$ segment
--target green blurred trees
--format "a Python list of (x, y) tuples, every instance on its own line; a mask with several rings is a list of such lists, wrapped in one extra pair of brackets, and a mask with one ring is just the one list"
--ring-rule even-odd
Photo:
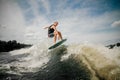
[(10, 41), (12, 40), (8, 41), (1, 41), (0, 39), (0, 52), (6, 52), (17, 49), (28, 47), (33, 46), (29, 44), (23, 44), (19, 43), (15, 40)]

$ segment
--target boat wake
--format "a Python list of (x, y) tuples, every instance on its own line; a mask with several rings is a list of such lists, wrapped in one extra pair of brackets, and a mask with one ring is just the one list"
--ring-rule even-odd
[(110, 49), (102, 45), (90, 44), (86, 43), (80, 44), (62, 45), (54, 49), (50, 50), (48, 50), (48, 44), (44, 44), (42, 43), (33, 46), (29, 48), (19, 49), (21, 50), (15, 50), (8, 53), (0, 53), (0, 71), (1, 77), (0, 75), (1, 80), (9, 79), (20, 80), (120, 80), (120, 48), (116, 47), (115, 47), (112, 49)]

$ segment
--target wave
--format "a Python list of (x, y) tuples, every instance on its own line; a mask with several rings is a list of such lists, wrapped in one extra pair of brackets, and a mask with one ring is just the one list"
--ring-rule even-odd
[(94, 44), (86, 43), (78, 44), (62, 45), (52, 50), (48, 50), (49, 45), (51, 45), (51, 43), (40, 43), (36, 45), (35, 45), (30, 48), (28, 48), (17, 50), (12, 51), (7, 54), (0, 54), (0, 60), (1, 70), (6, 69), (4, 68), (9, 69), (4, 73), (10, 73), (10, 74), (14, 72), (17, 76), (18, 74), (20, 75), (16, 78), (19, 78), (19, 80), (82, 80), (119, 80), (120, 78), (120, 48), (116, 47), (112, 49), (109, 49), (103, 45), (99, 44)]

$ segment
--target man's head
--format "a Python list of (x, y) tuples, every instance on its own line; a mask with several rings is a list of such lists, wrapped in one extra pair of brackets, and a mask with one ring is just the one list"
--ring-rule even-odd
[(57, 20), (55, 23), (54, 21), (54, 25), (57, 26), (58, 24)]

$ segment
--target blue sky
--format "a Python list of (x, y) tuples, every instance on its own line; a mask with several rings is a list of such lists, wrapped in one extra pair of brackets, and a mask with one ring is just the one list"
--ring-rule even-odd
[(59, 23), (58, 30), (62, 33), (64, 37), (68, 39), (68, 43), (79, 43), (87, 41), (87, 42), (98, 43), (105, 43), (108, 41), (113, 41), (120, 40), (119, 33), (120, 35), (120, 1), (118, 0), (4, 0), (6, 1), (2, 0), (0, 2), (0, 18), (1, 32), (0, 36), (1, 40), (5, 40), (16, 39), (16, 40), (28, 43), (36, 43), (43, 40), (47, 39), (47, 30), (43, 30), (43, 27), (51, 25), (54, 21), (58, 21)]

